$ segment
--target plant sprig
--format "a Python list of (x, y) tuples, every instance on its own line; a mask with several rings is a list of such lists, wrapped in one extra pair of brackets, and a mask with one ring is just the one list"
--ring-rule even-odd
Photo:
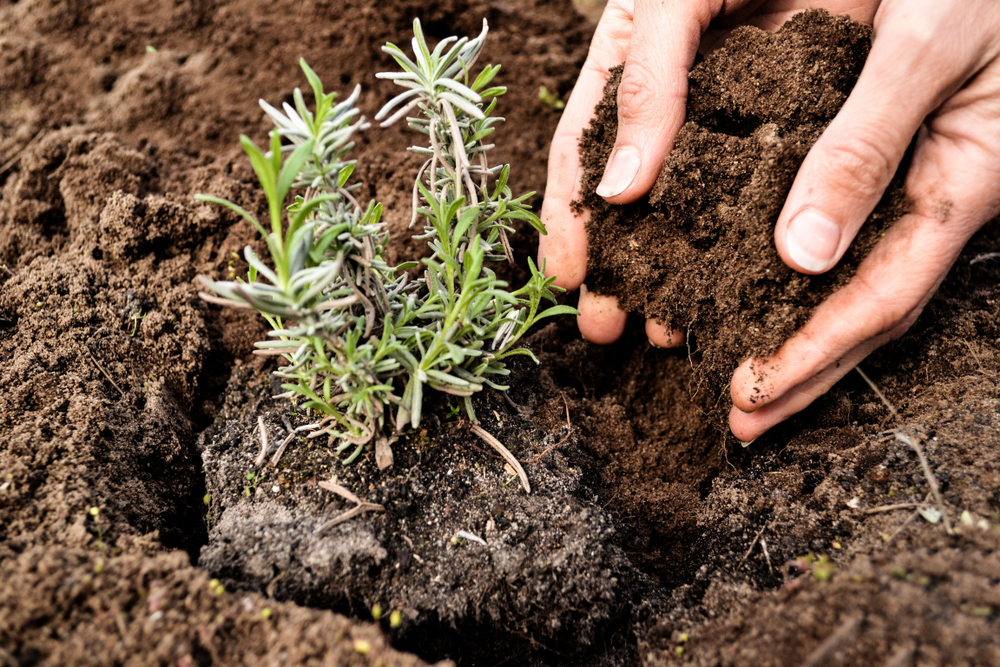
[[(486, 139), (503, 119), (491, 115), (504, 88), (490, 85), (500, 68), (488, 65), (470, 82), (470, 72), (487, 37), (487, 25), (476, 39), (448, 37), (430, 51), (418, 21), (414, 21), (413, 60), (392, 43), (384, 47), (403, 71), (377, 74), (406, 88), (375, 116), (385, 127), (405, 117), (411, 127), (427, 136), (429, 145), (410, 149), (427, 157), (414, 182), (411, 227), (421, 216), (426, 221), (421, 235), (431, 250), (421, 277), (410, 281), (408, 270), (419, 266), (414, 262), (392, 267), (386, 263), (387, 234), (378, 203), (358, 204), (348, 183), (355, 163), (346, 159), (354, 132), (368, 127), (355, 108), (360, 89), (337, 105), (308, 64), (300, 62), (317, 103), (310, 111), (299, 88), (281, 111), (261, 100), (261, 106), (275, 124), (266, 153), (245, 136), (240, 139), (267, 198), (270, 221), (267, 227), (235, 203), (202, 194), (197, 198), (226, 206), (248, 220), (264, 238), (272, 261), (270, 267), (248, 247), (243, 253), (249, 265), (247, 281), (204, 280), (206, 301), (259, 311), (270, 324), (269, 340), (257, 343), (257, 354), (279, 355), (289, 362), (274, 373), (283, 379), (284, 395), (319, 413), (322, 420), (313, 435), (328, 433), (340, 452), (355, 446), (345, 462), (351, 462), (391, 422), (397, 431), (419, 426), (426, 387), (461, 397), (471, 421), (477, 421), (470, 397), (485, 386), (508, 389), (494, 380), (509, 374), (504, 360), (515, 355), (535, 355), (514, 345), (542, 318), (577, 312), (568, 306), (540, 307), (562, 291), (529, 260), (531, 280), (513, 293), (485, 262), (513, 258), (507, 236), (521, 220), (545, 234), (544, 227), (525, 201), (535, 193), (514, 197), (508, 185), (509, 165), (488, 166)], [(396, 418), (386, 419), (392, 405)]]

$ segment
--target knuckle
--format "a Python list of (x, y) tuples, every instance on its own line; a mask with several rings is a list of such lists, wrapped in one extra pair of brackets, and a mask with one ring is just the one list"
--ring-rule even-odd
[(643, 66), (630, 63), (624, 71), (617, 92), (618, 115), (620, 122), (627, 123), (644, 120), (657, 114), (655, 107), (656, 91), (652, 78)]
[(887, 292), (884, 285), (870, 276), (864, 275), (858, 275), (857, 277), (865, 293), (865, 299), (869, 305), (868, 309), (867, 337), (872, 337), (890, 331), (904, 319), (913, 307), (904, 296)]
[(878, 138), (861, 135), (857, 135), (844, 140), (833, 141), (821, 147), (820, 172), (826, 182), (826, 187), (835, 189), (838, 194), (853, 198), (867, 198), (881, 193), (891, 178), (896, 166), (896, 160), (886, 150)]

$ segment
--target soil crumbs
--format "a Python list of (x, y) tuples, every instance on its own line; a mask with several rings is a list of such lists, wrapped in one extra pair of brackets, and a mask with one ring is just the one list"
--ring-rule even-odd
[[(529, 496), (452, 413), (445, 396), (428, 409), (424, 428), (395, 444), (396, 466), (380, 474), (368, 456), (345, 468), (321, 442), (297, 440), (277, 467), (255, 471), (257, 415), (274, 434), (300, 418), (276, 400), (267, 367), (248, 355), (262, 328), (252, 317), (208, 307), (197, 299), (193, 277), (245, 272), (235, 252), (254, 240), (253, 230), (227, 213), (191, 202), (195, 192), (210, 192), (259, 211), (263, 205), (235, 139), (241, 129), (260, 139), (267, 129), (254, 100), (280, 101), (300, 80), (295, 64), (302, 54), (334, 89), (365, 85), (361, 104), (370, 116), (392, 92), (373, 72), (390, 64), (377, 48), (405, 36), (417, 11), (431, 37), (475, 33), (485, 15), (494, 31), (484, 58), (503, 63), (510, 88), (497, 141), (517, 189), (543, 189), (546, 146), (558, 118), (523, 80), (566, 96), (583, 61), (592, 28), (564, 2), (344, 3), (251, 3), (152, 5), (23, 0), (0, 7), (0, 357), (0, 660), (1, 664), (412, 664), (449, 658), (460, 664), (981, 665), (1000, 664), (1000, 402), (1000, 263), (974, 259), (1000, 247), (995, 223), (974, 239), (911, 333), (868, 358), (864, 367), (899, 409), (910, 437), (920, 442), (941, 488), (953, 535), (933, 512), (921, 466), (867, 386), (851, 376), (802, 414), (744, 450), (726, 442), (711, 419), (687, 354), (650, 349), (637, 325), (612, 349), (581, 342), (571, 322), (552, 323), (529, 341), (544, 364), (516, 366), (509, 397), (486, 391), (475, 402), (483, 423), (524, 461), (534, 488)], [(822, 71), (833, 99), (845, 93), (857, 68), (830, 69), (828, 44), (863, 59), (867, 32), (834, 20), (832, 37), (801, 22), (774, 36), (743, 30), (734, 44), (790, 50), (783, 76)], [(357, 149), (364, 196), (383, 200), (400, 257), (417, 247), (405, 237), (414, 161), (399, 158), (410, 138), (394, 130), (363, 137)], [(777, 116), (742, 112), (703, 123), (703, 130), (762, 145), (769, 135), (776, 165), (803, 150), (824, 120), (799, 116), (800, 137)], [(318, 531), (351, 504), (313, 485), (332, 476), (385, 509)], [(738, 176), (782, 197), (777, 171)], [(734, 65), (717, 58), (713, 67), (741, 71), (753, 60), (732, 47)], [(719, 204), (690, 204), (708, 219)]]
[(847, 281), (889, 225), (907, 211), (902, 182), (906, 164), (835, 269), (813, 277), (787, 268), (775, 249), (772, 230), (798, 168), (810, 148), (845, 101), (859, 75), (870, 47), (871, 28), (819, 10), (797, 14), (774, 34), (746, 27), (735, 30), (725, 45), (697, 64), (690, 73), (686, 120), (650, 194), (631, 205), (611, 206), (595, 193), (617, 134), (617, 91), (623, 67), (615, 68), (592, 124), (580, 140), (584, 175), (582, 206), (591, 210), (587, 280), (590, 289), (616, 296), (622, 308), (665, 323), (671, 328), (689, 331), (688, 348), (699, 361), (698, 369), (712, 398), (728, 394), (729, 375), (744, 358), (772, 353), (806, 321), (816, 306)]

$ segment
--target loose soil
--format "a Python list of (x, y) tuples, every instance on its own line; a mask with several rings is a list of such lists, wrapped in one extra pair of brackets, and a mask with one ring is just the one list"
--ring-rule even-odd
[(774, 247), (773, 228), (798, 168), (808, 151), (846, 99), (860, 73), (870, 47), (871, 29), (844, 17), (834, 18), (822, 10), (800, 13), (774, 34), (751, 28), (736, 29), (725, 44), (695, 66), (690, 75), (686, 120), (650, 194), (631, 205), (612, 206), (595, 194), (617, 134), (617, 92), (623, 67), (615, 68), (595, 118), (581, 140), (584, 181), (581, 206), (590, 210), (588, 288), (617, 297), (622, 308), (688, 332), (687, 348), (700, 361), (698, 369), (712, 398), (728, 393), (728, 378), (745, 357), (772, 353), (804, 323), (817, 305), (846, 283), (889, 225), (907, 211), (902, 184), (906, 163), (835, 269), (815, 277), (798, 273), (785, 265)]
[[(705, 333), (698, 338), (703, 357), (649, 348), (637, 319), (616, 346), (601, 349), (580, 340), (572, 321), (549, 324), (529, 340), (543, 365), (516, 364), (508, 396), (486, 391), (474, 401), (484, 426), (523, 459), (533, 490), (527, 495), (442, 396), (433, 397), (421, 429), (394, 444), (396, 466), (379, 473), (370, 452), (346, 468), (322, 442), (295, 440), (277, 467), (254, 470), (259, 415), (274, 438), (306, 418), (275, 399), (269, 366), (249, 353), (264, 329), (255, 317), (207, 306), (196, 297), (195, 275), (241, 275), (247, 268), (235, 252), (258, 242), (248, 224), (191, 198), (205, 191), (261, 211), (263, 202), (236, 141), (240, 131), (262, 140), (268, 128), (255, 99), (283, 102), (302, 80), (295, 63), (303, 55), (333, 90), (363, 84), (361, 107), (370, 117), (393, 91), (373, 73), (391, 66), (380, 44), (404, 41), (416, 14), (432, 37), (475, 33), (485, 15), (492, 28), (484, 61), (503, 63), (505, 126), (497, 132), (497, 159), (511, 163), (514, 190), (544, 190), (545, 154), (558, 117), (536, 97), (539, 84), (565, 98), (583, 62), (593, 26), (564, 1), (328, 3), (0, 1), (0, 265), (0, 544), (0, 664), (422, 664), (448, 658), (458, 664), (963, 664), (1000, 664), (1000, 402), (1000, 262), (972, 260), (1000, 246), (995, 223), (974, 239), (912, 332), (864, 362), (926, 452), (956, 534), (914, 513), (929, 489), (913, 450), (893, 436), (889, 412), (851, 375), (808, 410), (746, 449), (727, 441), (709, 416), (713, 404), (697, 370), (712, 358)], [(759, 204), (761, 221), (772, 215), (793, 164), (836, 105), (824, 101), (822, 118), (775, 110), (761, 94), (758, 109), (716, 118), (694, 103), (706, 140), (757, 156), (765, 143), (781, 170), (733, 168), (731, 194)], [(832, 100), (846, 93), (866, 48), (867, 32), (840, 21), (825, 32), (807, 21), (774, 37), (741, 31), (729, 57), (708, 57), (714, 72), (754, 71), (744, 48), (783, 53), (782, 66), (761, 73), (784, 81), (810, 71)], [(401, 152), (413, 138), (397, 128), (364, 134), (355, 150), (362, 195), (385, 203), (396, 261), (418, 250), (405, 233), (415, 161)], [(330, 477), (386, 509), (319, 530), (351, 504), (317, 486)], [(787, 293), (759, 280), (771, 296), (807, 310), (805, 285)], [(707, 224), (722, 209), (709, 199), (685, 203)], [(526, 232), (516, 238), (517, 267), (535, 250)], [(778, 326), (754, 308), (761, 333)], [(498, 267), (514, 283), (524, 269)], [(701, 69), (705, 90), (718, 85)], [(705, 232), (705, 249), (722, 244)]]

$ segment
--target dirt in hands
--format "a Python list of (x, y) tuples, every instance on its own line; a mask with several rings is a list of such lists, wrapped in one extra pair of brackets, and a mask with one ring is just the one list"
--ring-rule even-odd
[(870, 48), (870, 28), (817, 11), (798, 14), (774, 34), (751, 28), (736, 29), (725, 45), (699, 62), (690, 73), (686, 120), (649, 195), (630, 205), (612, 206), (595, 193), (614, 143), (618, 126), (617, 93), (623, 67), (615, 68), (593, 122), (580, 141), (585, 174), (579, 206), (590, 209), (587, 285), (595, 291), (616, 296), (621, 307), (688, 333), (686, 348), (695, 356), (712, 403), (721, 394), (728, 403), (728, 378), (744, 358), (772, 353), (804, 323), (817, 305), (846, 283), (889, 225), (907, 210), (900, 177), (896, 178), (835, 269), (813, 277), (791, 270), (778, 255), (774, 240), (774, 225), (798, 169), (808, 151), (849, 95)]

